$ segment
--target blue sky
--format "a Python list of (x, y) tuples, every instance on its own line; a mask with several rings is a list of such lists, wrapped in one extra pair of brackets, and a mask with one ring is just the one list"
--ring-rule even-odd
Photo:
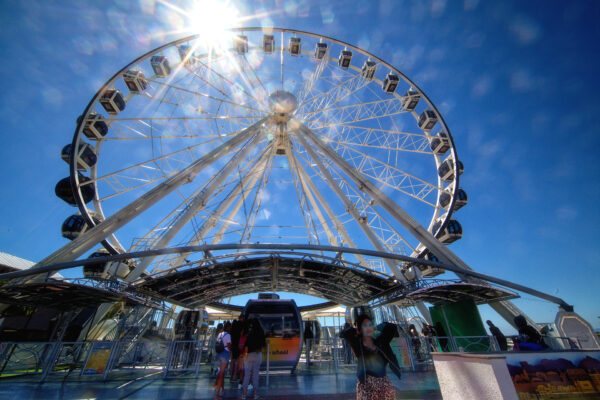
[[(562, 297), (595, 326), (600, 326), (597, 290), (600, 285), (598, 233), (600, 221), (600, 164), (597, 150), (600, 146), (599, 56), (598, 50), (600, 5), (593, 1), (566, 2), (404, 1), (289, 1), (234, 2), (241, 15), (270, 14), (244, 22), (246, 26), (269, 25), (319, 32), (362, 47), (393, 64), (419, 85), (440, 109), (455, 137), (458, 153), (466, 168), (460, 182), (471, 200), (458, 216), (465, 233), (463, 239), (452, 245), (452, 249), (476, 270), (520, 283)], [(179, 17), (169, 9), (150, 0), (136, 2), (120, 1), (4, 1), (0, 7), (3, 94), (0, 98), (0, 120), (2, 127), (0, 154), (3, 195), (0, 199), (0, 250), (37, 261), (67, 242), (60, 236), (60, 224), (73, 210), (54, 196), (54, 184), (68, 173), (59, 150), (71, 140), (76, 118), (104, 81), (134, 58), (181, 34), (164, 34), (181, 25)], [(516, 303), (538, 321), (553, 321), (556, 307), (526, 295)], [(490, 316), (502, 326), (499, 318), (484, 310), (484, 318)]]

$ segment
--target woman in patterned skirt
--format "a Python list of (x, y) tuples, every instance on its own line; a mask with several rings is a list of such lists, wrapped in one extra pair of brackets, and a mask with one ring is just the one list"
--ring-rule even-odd
[(340, 335), (352, 349), (357, 361), (357, 400), (395, 400), (395, 389), (386, 374), (386, 367), (389, 363), (392, 370), (400, 379), (400, 369), (396, 358), (389, 344), (393, 337), (399, 336), (395, 325), (386, 323), (380, 335), (374, 339), (373, 335), (375, 331), (369, 316), (361, 314), (357, 319), (355, 328), (351, 327), (343, 331)]

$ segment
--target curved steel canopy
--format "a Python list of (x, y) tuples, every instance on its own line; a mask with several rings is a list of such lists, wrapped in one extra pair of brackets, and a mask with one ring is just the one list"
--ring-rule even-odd
[(305, 257), (273, 256), (261, 256), (211, 263), (143, 279), (135, 285), (138, 290), (161, 298), (172, 303), (191, 308), (210, 304), (224, 297), (267, 291), (279, 291), (301, 293), (326, 299), (332, 302), (349, 306), (366, 303), (388, 291), (399, 288), (399, 283), (394, 279), (368, 271)]

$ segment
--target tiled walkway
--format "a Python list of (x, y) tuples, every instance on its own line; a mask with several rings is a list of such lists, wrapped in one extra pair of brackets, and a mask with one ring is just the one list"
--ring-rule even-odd
[[(66, 380), (60, 375), (53, 375), (43, 384), (37, 383), (38, 377), (28, 377), (0, 379), (0, 399), (20, 400), (37, 399), (191, 399), (199, 400), (212, 399), (214, 392), (211, 388), (212, 382), (204, 373), (197, 379), (192, 376), (185, 376), (164, 380), (161, 373), (147, 371), (119, 375), (115, 373), (109, 381), (105, 382), (98, 378), (84, 377), (70, 377)], [(347, 371), (339, 374), (299, 375), (282, 374), (271, 375), (269, 387), (266, 386), (266, 376), (261, 376), (260, 398), (266, 400), (295, 399), (329, 400), (354, 399), (356, 379), (352, 372)], [(391, 378), (394, 385), (398, 390), (398, 399), (442, 399), (434, 371), (415, 373), (405, 373), (402, 380), (398, 380), (395, 376)], [(225, 399), (239, 399), (242, 392), (227, 381)]]

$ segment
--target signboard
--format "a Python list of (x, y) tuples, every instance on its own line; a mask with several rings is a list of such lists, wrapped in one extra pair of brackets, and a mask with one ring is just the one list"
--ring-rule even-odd
[(89, 375), (102, 374), (104, 373), (111, 353), (112, 343), (106, 342), (100, 342), (98, 343), (94, 343), (87, 359), (82, 373), (85, 375)]

